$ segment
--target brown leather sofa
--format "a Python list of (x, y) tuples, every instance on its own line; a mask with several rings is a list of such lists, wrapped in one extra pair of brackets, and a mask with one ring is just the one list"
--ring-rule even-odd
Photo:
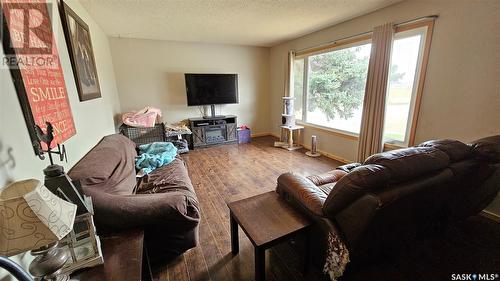
[(326, 232), (338, 231), (349, 251), (351, 262), (379, 259), (400, 250), (417, 239), (438, 233), (451, 223), (478, 213), (492, 201), (500, 189), (500, 136), (493, 136), (467, 144), (454, 140), (438, 140), (425, 142), (415, 147), (390, 151), (373, 155), (365, 160), (363, 164), (357, 163), (342, 166), (325, 174), (306, 177), (291, 173), (282, 174), (277, 181), (277, 192), (288, 201), (315, 221), (311, 246), (317, 265), (324, 264), (327, 241)]
[(196, 195), (183, 160), (179, 157), (167, 165), (157, 169), (141, 182), (137, 182), (134, 161), (136, 154), (135, 143), (122, 135), (115, 134), (105, 137), (80, 160), (67, 174), (74, 180), (79, 180), (85, 194), (92, 197), (95, 214), (94, 218), (98, 232), (114, 232), (126, 229), (145, 229), (145, 242), (153, 262), (165, 260), (196, 246), (198, 242), (198, 226), (200, 218), (200, 212)]

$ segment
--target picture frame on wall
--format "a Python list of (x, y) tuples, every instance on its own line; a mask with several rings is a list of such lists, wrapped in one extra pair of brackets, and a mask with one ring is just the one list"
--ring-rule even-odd
[(59, 3), (60, 14), (71, 63), (74, 75), (80, 101), (85, 101), (95, 99), (101, 97), (101, 92), (97, 70), (89, 28), (87, 24), (62, 0)]

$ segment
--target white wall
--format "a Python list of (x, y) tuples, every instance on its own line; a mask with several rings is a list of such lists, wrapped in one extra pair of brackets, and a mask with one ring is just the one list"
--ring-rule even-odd
[[(438, 0), (434, 1), (416, 0), (408, 0), (354, 19), (276, 46), (271, 49), (271, 116), (273, 132), (277, 133), (280, 122), (281, 98), (284, 92), (283, 85), (287, 53), (289, 49), (295, 50), (315, 46), (334, 40), (372, 30), (376, 26), (390, 21), (401, 22), (428, 15), (439, 14), (435, 26), (420, 114), (416, 135), (416, 142), (439, 138), (453, 138), (466, 141), (500, 133), (500, 47), (500, 1), (492, 0), (478, 1), (456, 0)], [(352, 140), (309, 128), (305, 130), (304, 139), (308, 141), (312, 133), (318, 135), (319, 149), (348, 160), (355, 160), (357, 152), (357, 140)]]
[[(114, 115), (120, 112), (120, 108), (112, 61), (110, 53), (108, 38), (94, 21), (90, 17), (84, 8), (75, 0), (70, 1), (66, 0), (67, 4), (89, 25), (102, 95), (102, 98), (83, 102), (79, 101), (68, 53), (57, 11), (52, 14), (56, 16), (54, 30), (67, 89), (77, 132), (74, 136), (65, 143), (68, 154), (69, 164), (63, 164), (67, 170), (105, 135), (115, 133)], [(8, 165), (0, 167), (0, 189), (10, 181), (32, 178), (43, 180), (42, 170), (48, 165), (48, 160), (42, 161), (35, 157), (30, 141), (29, 135), (11, 77), (8, 69), (2, 68), (0, 72), (0, 142), (3, 146), (0, 150), (0, 163), (8, 158), (6, 152), (8, 148), (12, 148), (15, 164), (15, 168)], [(4, 55), (2, 49), (0, 56)]]
[(193, 43), (186, 43), (165, 41), (111, 38), (111, 48), (120, 97), (121, 107), (123, 111), (137, 110), (149, 105), (160, 108), (163, 112), (165, 122), (172, 123), (188, 118), (201, 116), (198, 107), (187, 107), (184, 73), (237, 73), (239, 77), (239, 104), (221, 105), (220, 109), (224, 115), (233, 114), (237, 115), (239, 124), (246, 124), (252, 129), (252, 133), (262, 133), (269, 132), (269, 48)]

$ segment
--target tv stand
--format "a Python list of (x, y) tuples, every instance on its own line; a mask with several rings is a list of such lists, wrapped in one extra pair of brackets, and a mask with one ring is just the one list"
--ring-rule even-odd
[(211, 111), (211, 115), (209, 116), (203, 116), (204, 119), (219, 118), (225, 118), (225, 116), (223, 115), (215, 115), (215, 104), (211, 104), (210, 107)]
[(204, 147), (213, 145), (235, 143), (237, 142), (237, 117), (233, 115), (228, 115), (226, 116), (218, 116), (210, 117), (206, 116), (197, 118), (192, 118), (188, 119), (192, 133), (192, 145), (193, 149), (200, 147)]

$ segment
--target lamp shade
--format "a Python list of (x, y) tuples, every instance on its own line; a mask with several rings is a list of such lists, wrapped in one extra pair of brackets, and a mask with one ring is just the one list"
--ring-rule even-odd
[(60, 240), (70, 232), (73, 227), (77, 206), (58, 197), (52, 193), (37, 180), (31, 179), (12, 183), (0, 191), (0, 255), (11, 256), (29, 250), (37, 249), (41, 247)]

